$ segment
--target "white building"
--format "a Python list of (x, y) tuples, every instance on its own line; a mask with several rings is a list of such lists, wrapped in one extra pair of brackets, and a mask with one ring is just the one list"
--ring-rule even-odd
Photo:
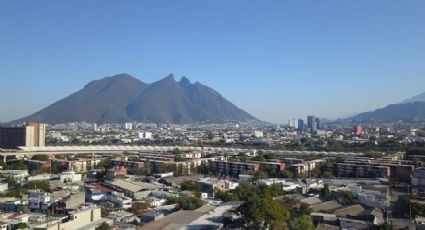
[(150, 132), (140, 132), (139, 134), (139, 138), (141, 139), (148, 140), (152, 139), (153, 134)]
[(6, 176), (14, 178), (17, 182), (21, 182), (26, 179), (25, 178), (29, 176), (28, 170), (1, 170), (0, 173), (1, 174), (5, 176)]
[(288, 123), (289, 127), (298, 129), (298, 119), (290, 119)]
[(388, 205), (387, 193), (373, 190), (363, 190), (361, 186), (353, 186), (351, 189), (352, 192), (354, 197), (358, 198), (359, 203), (368, 207), (378, 208), (381, 209), (385, 209)]
[(6, 192), (8, 189), (8, 183), (4, 181), (1, 181), (0, 184), (0, 193)]
[(45, 209), (42, 207), (48, 207), (50, 203), (51, 199), (51, 194), (46, 192), (42, 190), (37, 189), (35, 190), (29, 190), (28, 193), (28, 204), (30, 209), (33, 210), (41, 210)]
[(209, 187), (211, 191), (215, 191), (213, 190), (217, 189), (221, 191), (226, 191), (236, 189), (239, 185), (239, 183), (238, 182), (234, 182), (229, 180), (213, 178), (204, 178), (200, 180), (197, 182), (201, 184), (201, 186), (205, 186)]
[(115, 204), (118, 208), (127, 209), (131, 208), (132, 206), (132, 200), (131, 198), (120, 195), (118, 193), (114, 192), (110, 193), (112, 194), (107, 195), (107, 200)]
[(153, 198), (149, 198), (149, 203), (150, 207), (157, 208), (155, 207), (159, 207), (165, 204), (167, 200), (162, 198), (157, 198), (151, 197)]
[(125, 123), (125, 129), (128, 130), (132, 130), (133, 128), (133, 124), (129, 122), (127, 123)]
[(60, 176), (60, 180), (62, 183), (67, 182), (78, 182), (82, 180), (82, 175), (80, 174), (78, 174), (72, 171), (64, 171)]
[(254, 137), (259, 138), (265, 137), (264, 136), (264, 135), (262, 131), (254, 131), (253, 133)]
[(267, 185), (269, 186), (275, 184), (279, 184), (281, 185), (283, 190), (286, 191), (293, 191), (302, 186), (298, 183), (287, 182), (286, 180), (277, 178), (269, 178), (267, 179), (258, 180), (257, 185)]

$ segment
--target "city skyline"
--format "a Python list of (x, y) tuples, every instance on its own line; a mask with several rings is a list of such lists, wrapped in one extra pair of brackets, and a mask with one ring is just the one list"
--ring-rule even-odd
[(322, 118), (336, 118), (376, 109), (392, 103), (397, 103), (425, 91), (422, 63), (425, 59), (425, 30), (423, 26), (425, 5), (422, 1), (400, 2), (396, 1), (326, 2), (271, 2), (272, 7), (256, 2), (232, 2), (216, 1), (203, 4), (188, 0), (185, 4), (158, 2), (153, 3), (130, 1), (126, 6), (107, 1), (89, 3), (82, 1), (58, 4), (52, 1), (40, 1), (36, 3), (21, 4), (16, 2), (0, 3), (0, 73), (2, 77), (0, 100), (3, 109), (0, 115), (0, 121), (5, 122), (28, 115), (76, 91), (91, 81), (123, 72), (128, 73), (147, 83), (156, 81), (173, 72), (178, 80), (185, 75), (193, 82), (198, 81), (213, 88), (239, 107), (262, 120), (279, 123), (287, 123), (290, 118), (305, 118), (310, 113)]

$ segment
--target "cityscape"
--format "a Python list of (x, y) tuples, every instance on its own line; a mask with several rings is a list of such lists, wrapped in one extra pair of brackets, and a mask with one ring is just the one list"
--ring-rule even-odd
[[(32, 229), (39, 230), (214, 230), (253, 229), (274, 230), (360, 230), (425, 229), (425, 99), (424, 76), (425, 2), (377, 1), (383, 4), (360, 1), (345, 2), (271, 1), (269, 6), (257, 1), (154, 1), (42, 1), (10, 2), (0, 1), (0, 63), (6, 64), (1, 69), (0, 105), (0, 230)], [(163, 72), (186, 72), (181, 75)]]

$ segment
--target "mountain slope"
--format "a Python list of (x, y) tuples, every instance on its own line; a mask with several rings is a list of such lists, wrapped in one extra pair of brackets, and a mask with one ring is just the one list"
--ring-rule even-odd
[(30, 116), (20, 119), (15, 122), (32, 121), (54, 123), (60, 123), (76, 121), (97, 122), (113, 122), (130, 120), (125, 111), (125, 108), (128, 101), (136, 97), (146, 86), (146, 84), (126, 74), (121, 74), (94, 81), (88, 84), (82, 89), (75, 93), (49, 106)]
[(122, 123), (128, 121), (134, 121), (164, 123), (166, 122), (177, 123), (212, 122), (243, 121), (255, 120), (257, 119), (234, 105), (212, 89), (199, 83), (192, 84), (186, 77), (177, 83), (172, 75), (151, 84), (146, 84), (127, 74), (122, 74), (111, 77), (107, 77), (90, 83), (77, 92), (27, 117), (11, 122), (15, 123), (29, 121), (44, 122), (53, 124), (80, 121), (102, 123)]
[(423, 93), (418, 95), (404, 101), (401, 103), (406, 103), (421, 102), (425, 102), (425, 92)]
[(350, 120), (377, 120), (381, 121), (390, 120), (410, 119), (419, 120), (425, 120), (425, 102), (413, 102), (415, 103), (393, 104), (389, 105), (384, 108), (378, 109), (374, 111), (362, 113), (350, 118)]
[(129, 104), (127, 109), (129, 116), (137, 120), (145, 120), (153, 122), (162, 122), (191, 123), (201, 121), (213, 122), (240, 121), (255, 120), (255, 118), (237, 107), (228, 101), (218, 93), (210, 88), (202, 85), (199, 83), (191, 84), (189, 80), (184, 77), (180, 82), (176, 82), (173, 75), (169, 75), (167, 78), (149, 85), (139, 96), (136, 100)]

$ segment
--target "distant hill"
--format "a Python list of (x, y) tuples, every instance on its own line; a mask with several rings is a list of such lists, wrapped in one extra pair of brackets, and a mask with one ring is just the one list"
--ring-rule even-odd
[(403, 103), (421, 102), (425, 102), (425, 92), (423, 93), (408, 99), (402, 102)]
[(212, 89), (199, 83), (192, 84), (187, 78), (183, 77), (180, 82), (176, 81), (172, 75), (151, 84), (147, 84), (127, 74), (122, 74), (90, 82), (82, 89), (71, 95), (31, 115), (12, 122), (17, 123), (28, 121), (43, 122), (53, 124), (80, 121), (102, 123), (121, 123), (129, 121), (133, 121), (163, 123), (167, 122), (174, 123), (245, 121), (257, 120), (255, 117), (240, 109)]
[(362, 113), (348, 119), (351, 120), (376, 120), (380, 121), (397, 120), (405, 119), (412, 120), (425, 120), (425, 102), (414, 102), (412, 103), (392, 104), (380, 109), (374, 110), (376, 111)]

